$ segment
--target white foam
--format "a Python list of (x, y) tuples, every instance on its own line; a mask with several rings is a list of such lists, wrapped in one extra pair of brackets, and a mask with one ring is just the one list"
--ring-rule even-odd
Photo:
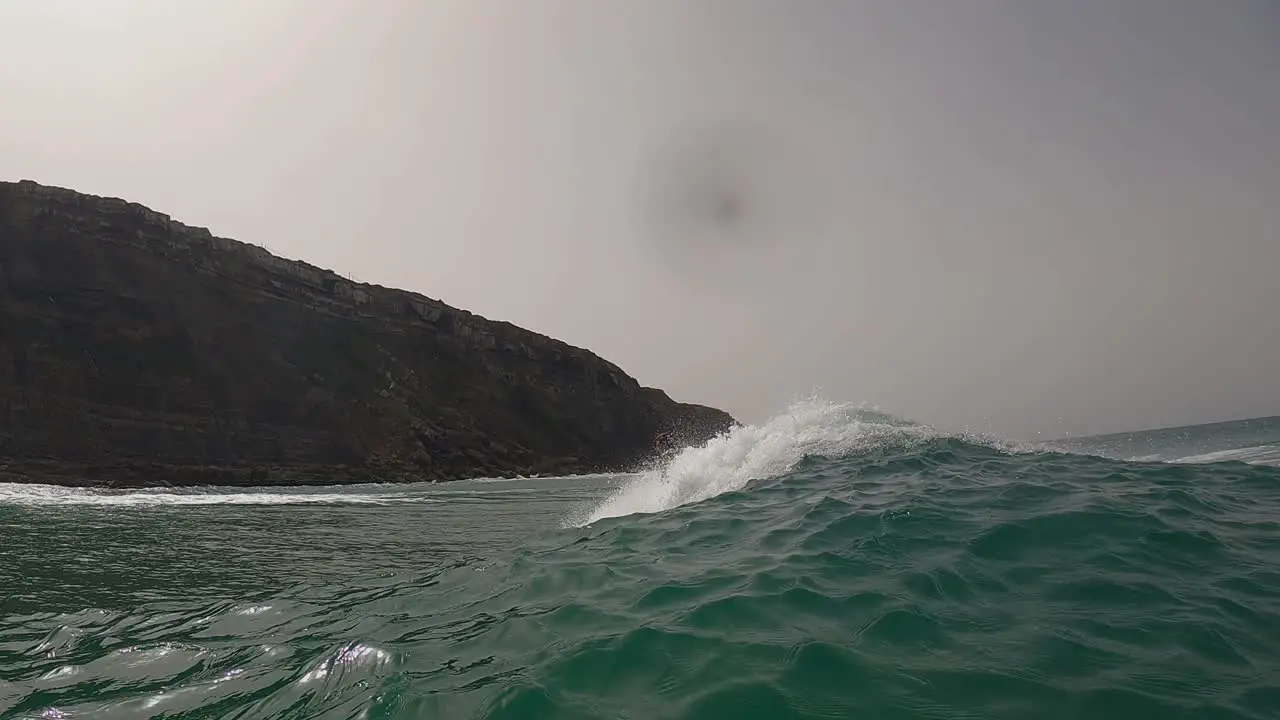
[(279, 492), (250, 489), (236, 491), (196, 489), (179, 490), (157, 489), (118, 491), (33, 484), (7, 484), (0, 484), (0, 505), (47, 506), (167, 506), (222, 505), (350, 504), (379, 505), (398, 503), (426, 503), (439, 502), (416, 493), (404, 492), (381, 492), (373, 493), (354, 491)]
[(1038, 448), (1045, 451), (1101, 457), (1122, 462), (1178, 464), (1209, 464), (1227, 462), (1240, 462), (1255, 465), (1280, 467), (1280, 443), (1196, 452), (1184, 449), (1136, 454), (1101, 444), (1090, 446), (1083, 441), (1071, 446), (1066, 446), (1049, 443), (1043, 444)]
[(894, 444), (915, 443), (941, 436), (940, 432), (926, 426), (908, 423), (852, 405), (834, 403), (815, 397), (792, 403), (785, 412), (760, 425), (739, 426), (699, 447), (687, 448), (661, 466), (635, 476), (597, 506), (581, 516), (569, 519), (567, 525), (582, 526), (605, 518), (662, 511), (741, 489), (751, 481), (785, 474), (805, 457), (813, 455), (835, 457)]
[(1280, 445), (1270, 445), (1256, 446), (1223, 450), (1184, 457), (1169, 461), (1178, 464), (1203, 464), (1233, 461), (1259, 465), (1265, 465), (1280, 466)]

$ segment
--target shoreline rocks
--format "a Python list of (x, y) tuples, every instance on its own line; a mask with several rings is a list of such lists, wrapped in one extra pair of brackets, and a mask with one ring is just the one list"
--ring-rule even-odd
[(675, 402), (659, 389), (645, 388), (615, 365), (585, 350), (504, 322), (492, 321), (419, 294), (364, 283), (178, 222), (136, 203), (22, 181), (0, 186), (0, 481), (102, 486), (193, 485), (291, 485), (411, 481), (629, 470), (653, 454), (655, 439), (664, 434), (694, 445), (736, 424), (729, 415), (713, 408)]

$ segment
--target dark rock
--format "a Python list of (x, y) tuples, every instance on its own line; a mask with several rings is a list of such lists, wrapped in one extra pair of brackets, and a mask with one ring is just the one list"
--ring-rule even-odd
[(587, 351), (503, 322), (491, 321), (414, 293), (348, 281), (339, 275), (183, 224), (137, 204), (26, 182), (0, 184), (0, 463), (0, 480), (101, 485), (290, 484), (408, 480), (447, 480), (480, 475), (603, 471), (632, 468), (655, 452), (659, 434), (693, 445), (729, 428), (734, 420), (719, 410), (674, 402), (663, 391), (642, 387), (622, 370)]

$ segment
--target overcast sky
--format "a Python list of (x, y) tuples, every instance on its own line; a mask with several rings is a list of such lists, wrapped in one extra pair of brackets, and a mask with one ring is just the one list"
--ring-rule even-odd
[(412, 290), (590, 348), (677, 399), (721, 406), (745, 421), (762, 420), (817, 386), (829, 399), (869, 403), (919, 421), (1029, 438), (1280, 414), (1280, 11), (1275, 0), (632, 0), (0, 0), (0, 174), (137, 201), (192, 224), (368, 281)]

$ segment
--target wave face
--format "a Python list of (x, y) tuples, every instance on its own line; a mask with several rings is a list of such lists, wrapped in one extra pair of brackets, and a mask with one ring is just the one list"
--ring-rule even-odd
[[(309, 490), (267, 502), (188, 503), (178, 497), (237, 495), (240, 491), (167, 491), (165, 501), (101, 503), (33, 500), (48, 491), (0, 486), (0, 587), (17, 588), (0, 600), (0, 717), (29, 718), (719, 718), (1275, 718), (1280, 705), (1280, 468), (1238, 460), (1260, 456), (1237, 437), (1167, 452), (1167, 462), (1120, 461), (1081, 446), (1071, 453), (954, 437), (876, 413), (810, 400), (760, 426), (741, 428), (639, 475)], [(1195, 457), (1251, 449), (1221, 462)]]

